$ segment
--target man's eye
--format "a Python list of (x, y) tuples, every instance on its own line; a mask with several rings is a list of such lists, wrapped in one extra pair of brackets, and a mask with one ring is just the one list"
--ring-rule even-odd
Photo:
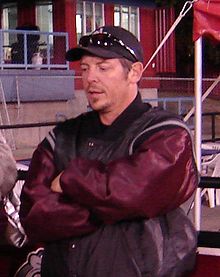
[(86, 71), (89, 69), (86, 67), (81, 67), (81, 70), (85, 72)]
[(105, 71), (109, 68), (105, 66), (104, 66), (100, 66), (100, 70), (103, 71)]

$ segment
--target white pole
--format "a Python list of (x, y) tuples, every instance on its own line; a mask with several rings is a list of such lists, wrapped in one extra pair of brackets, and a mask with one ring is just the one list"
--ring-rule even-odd
[[(195, 95), (195, 147), (196, 159), (197, 167), (200, 175), (201, 169), (201, 151), (202, 129), (202, 37), (200, 37), (195, 43), (195, 64), (194, 68), (195, 72), (195, 81), (194, 85)], [(200, 230), (201, 224), (201, 190), (202, 189), (198, 188), (196, 193), (195, 200), (195, 226), (197, 230)]]

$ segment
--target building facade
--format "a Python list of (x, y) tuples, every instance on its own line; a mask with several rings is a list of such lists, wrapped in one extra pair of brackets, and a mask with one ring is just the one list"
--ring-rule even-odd
[[(173, 8), (157, 9), (153, 1), (150, 0), (146, 1), (136, 0), (132, 1), (116, 0), (108, 1), (104, 0), (94, 1), (68, 0), (49, 0), (40, 1), (36, 0), (24, 1), (2, 1), (1, 8), (1, 29), (14, 29), (20, 26), (31, 25), (37, 25), (41, 31), (50, 32), (67, 32), (69, 39), (69, 47), (74, 47), (77, 43), (81, 35), (89, 33), (99, 26), (106, 25), (112, 25), (121, 26), (129, 30), (136, 35), (141, 42), (144, 50), (144, 54), (145, 62), (147, 62), (156, 49), (157, 46), (173, 23), (175, 16)], [(145, 75), (150, 76), (165, 74), (174, 73), (176, 69), (175, 42), (175, 37), (172, 35), (162, 49), (145, 71)], [(58, 48), (56, 55), (57, 62), (63, 58), (64, 53), (60, 53)], [(77, 75), (80, 66), (76, 65), (70, 65), (70, 68), (75, 70)]]

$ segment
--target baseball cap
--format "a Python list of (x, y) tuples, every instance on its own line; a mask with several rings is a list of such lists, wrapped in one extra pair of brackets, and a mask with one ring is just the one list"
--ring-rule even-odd
[(66, 56), (66, 60), (71, 61), (77, 61), (81, 59), (84, 55), (88, 54), (103, 58), (125, 58), (133, 62), (139, 61), (143, 63), (143, 51), (140, 43), (136, 37), (132, 33), (125, 29), (121, 27), (115, 26), (104, 26), (97, 29), (89, 35), (82, 36), (77, 47), (71, 49), (67, 51)]

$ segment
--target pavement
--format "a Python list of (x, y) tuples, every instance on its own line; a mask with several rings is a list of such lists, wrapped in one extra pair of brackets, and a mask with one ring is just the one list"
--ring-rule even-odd
[(210, 231), (219, 232), (220, 230), (220, 206), (217, 206), (213, 208), (211, 208), (205, 204), (203, 202), (201, 212), (201, 230), (204, 231)]

